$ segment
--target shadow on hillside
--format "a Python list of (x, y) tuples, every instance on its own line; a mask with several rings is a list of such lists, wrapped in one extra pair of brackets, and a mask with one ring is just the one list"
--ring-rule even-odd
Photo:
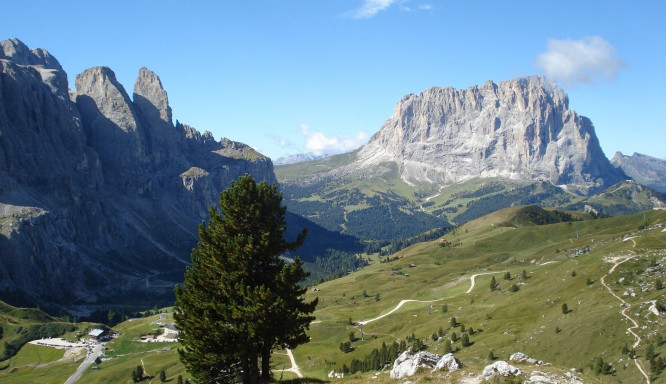
[(274, 381), (278, 383), (291, 384), (312, 384), (327, 383), (329, 382), (324, 380), (313, 378), (296, 378), (298, 379), (293, 379), (278, 381)]

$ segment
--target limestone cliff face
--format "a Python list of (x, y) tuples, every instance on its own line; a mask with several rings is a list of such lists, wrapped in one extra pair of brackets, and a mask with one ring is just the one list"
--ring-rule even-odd
[(540, 76), (533, 76), (499, 83), (487, 82), (480, 87), (474, 86), (466, 90), (433, 87), (417, 95), (407, 95), (397, 104), (393, 114), (358, 153), (360, 167), (371, 167), (384, 162), (394, 162), (399, 164), (402, 179), (410, 183), (437, 183), (445, 185), (475, 177), (501, 177), (544, 180), (557, 184), (576, 185), (584, 190), (595, 189), (611, 185), (625, 177), (622, 172), (612, 167), (602, 151), (590, 120), (568, 109), (568, 97), (564, 91)]
[(228, 140), (216, 141), (208, 131), (203, 134), (184, 124), (173, 124), (167, 95), (157, 75), (143, 67), (139, 72), (132, 99), (117, 81), (112, 70), (105, 67), (90, 68), (76, 77), (76, 91), (67, 90), (67, 76), (56, 59), (43, 49), (31, 50), (17, 39), (1, 41), (0, 60), (0, 299), (25, 304), (57, 305), (64, 309), (86, 311), (86, 306), (128, 295), (153, 301), (170, 295), (174, 283), (182, 281), (184, 267), (197, 240), (197, 225), (207, 218), (207, 209), (218, 201), (219, 193), (241, 174), (249, 173), (259, 181), (276, 182), (270, 160), (243, 144)]

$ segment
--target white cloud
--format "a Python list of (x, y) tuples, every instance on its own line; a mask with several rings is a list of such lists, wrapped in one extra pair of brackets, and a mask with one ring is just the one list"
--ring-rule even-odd
[(553, 79), (572, 85), (579, 83), (593, 83), (599, 78), (605, 81), (615, 80), (618, 71), (627, 65), (617, 56), (615, 48), (608, 42), (599, 36), (592, 36), (577, 40), (566, 40), (548, 39), (548, 51), (537, 56), (536, 66), (544, 71), (545, 75)]
[(347, 152), (355, 149), (359, 147), (367, 141), (368, 137), (366, 133), (360, 130), (356, 135), (335, 135), (327, 136), (320, 132), (312, 132), (309, 126), (305, 124), (300, 124), (301, 131), (306, 140), (305, 146), (307, 150), (318, 155), (325, 154), (329, 155)]
[[(348, 13), (348, 16), (355, 18), (362, 19), (371, 18), (381, 11), (385, 10), (392, 6), (397, 4), (400, 11), (407, 12), (411, 12), (413, 9), (405, 4), (411, 0), (363, 0), (363, 4), (358, 8)], [(425, 3), (418, 5), (418, 10), (425, 11), (432, 10), (432, 5)]]
[(365, 0), (362, 6), (356, 10), (352, 11), (352, 16), (356, 18), (368, 18), (372, 17), (381, 11), (387, 8), (393, 4), (397, 2), (397, 0)]

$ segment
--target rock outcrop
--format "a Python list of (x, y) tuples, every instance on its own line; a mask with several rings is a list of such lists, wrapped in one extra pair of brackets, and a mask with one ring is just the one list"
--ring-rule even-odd
[(443, 369), (450, 371), (455, 371), (462, 368), (462, 363), (450, 353), (443, 356), (424, 351), (414, 353), (408, 350), (402, 353), (394, 362), (390, 375), (391, 379), (399, 379), (413, 375), (421, 368), (429, 370), (433, 372)]
[(110, 68), (100, 67), (90, 68), (76, 77), (76, 91), (68, 91), (67, 76), (56, 59), (43, 49), (30, 49), (16, 38), (0, 42), (0, 188), (0, 299), (22, 305), (54, 305), (63, 310), (86, 312), (89, 305), (110, 305), (131, 294), (135, 302), (170, 303), (173, 284), (182, 281), (184, 267), (197, 240), (197, 225), (207, 219), (208, 208), (219, 200), (219, 193), (241, 174), (249, 173), (258, 181), (276, 182), (271, 161), (244, 144), (225, 139), (217, 142), (209, 132), (202, 133), (187, 125), (173, 122), (167, 95), (157, 74), (141, 67), (131, 99)]
[(493, 362), (493, 364), (486, 366), (483, 370), (482, 374), (485, 380), (489, 380), (493, 377), (497, 375), (504, 376), (517, 376), (522, 374), (522, 371), (518, 368), (511, 365), (504, 361), (499, 361)]
[(626, 178), (621, 171), (611, 166), (601, 149), (591, 121), (568, 108), (568, 97), (564, 91), (540, 76), (533, 76), (497, 83), (490, 82), (464, 90), (434, 87), (420, 93), (406, 95), (397, 103), (393, 115), (358, 153), (358, 159), (350, 169), (369, 168), (385, 163), (397, 163), (402, 180), (412, 184), (431, 183), (446, 185), (477, 177), (485, 178), (498, 177), (547, 181), (557, 185), (571, 185), (585, 191), (602, 189)]
[(516, 352), (509, 357), (509, 361), (517, 363), (526, 363), (538, 365), (542, 365), (546, 364), (543, 361), (537, 360), (526, 355), (520, 352)]

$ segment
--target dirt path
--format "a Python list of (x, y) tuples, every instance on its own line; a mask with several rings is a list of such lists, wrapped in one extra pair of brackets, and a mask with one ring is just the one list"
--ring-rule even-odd
[(297, 375), (298, 378), (304, 378), (303, 374), (300, 371), (300, 369), (297, 364), (294, 357), (292, 352), (289, 348), (285, 348), (286, 352), (286, 354), (289, 358), (291, 362), (291, 368), (278, 370), (274, 371), (276, 372), (291, 372)]
[(443, 300), (443, 298), (440, 299), (424, 301), (420, 300), (404, 300), (400, 301), (398, 305), (395, 308), (388, 312), (378, 317), (369, 320), (361, 321), (358, 322), (359, 325), (365, 325), (371, 322), (373, 322), (383, 318), (395, 312), (405, 304), (409, 302), (417, 302), (424, 303), (435, 302)]
[(631, 236), (633, 237), (629, 237), (622, 240), (625, 241), (632, 241), (634, 249), (636, 247), (636, 243), (634, 239), (638, 236)]
[(472, 275), (470, 278), (471, 286), (470, 284), (470, 288), (464, 293), (471, 293), (475, 286), (475, 278), (478, 276), (482, 275), (486, 275), (498, 273), (506, 273), (506, 271), (495, 271), (493, 272), (481, 273)]
[[(636, 321), (628, 315), (627, 316), (627, 312), (632, 306), (620, 297), (614, 293), (610, 287), (605, 283), (605, 278), (614, 272), (617, 266), (636, 257), (638, 255), (634, 255), (626, 258), (620, 261), (616, 261), (612, 268), (609, 270), (608, 274), (604, 275), (600, 280), (602, 285), (617, 299), (626, 307), (621, 311), (621, 315), (630, 321), (634, 326), (627, 328), (627, 332), (631, 333), (635, 337), (636, 341), (633, 345), (633, 348), (637, 348), (640, 344), (642, 340), (633, 330), (639, 328), (638, 322)], [(633, 360), (635, 364), (638, 369), (646, 379), (646, 383), (650, 383), (649, 377), (640, 364), (639, 359), (635, 357)], [(623, 240), (624, 241), (630, 240), (634, 242), (635, 247), (635, 242), (632, 238), (628, 238)]]

